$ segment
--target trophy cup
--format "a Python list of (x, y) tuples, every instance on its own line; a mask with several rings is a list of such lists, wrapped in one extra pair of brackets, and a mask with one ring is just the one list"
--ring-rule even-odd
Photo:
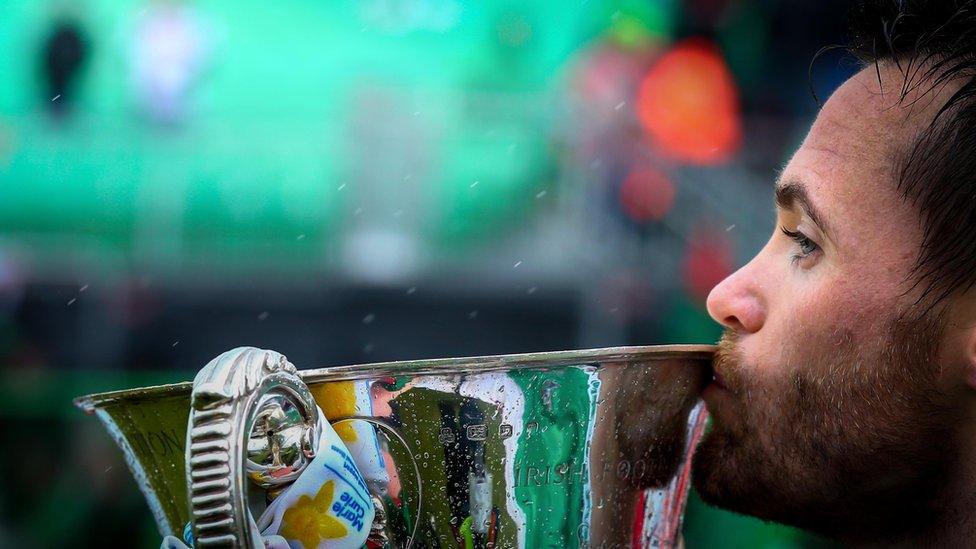
[[(99, 418), (121, 448), (162, 534), (190, 540), (195, 547), (264, 548), (254, 519), (300, 478), (323, 448), (318, 435), (324, 426), (333, 429), (361, 479), (350, 488), (372, 507), (364, 525), (367, 547), (676, 547), (689, 483), (690, 456), (704, 429), (706, 414), (698, 396), (708, 379), (714, 346), (672, 345), (396, 362), (299, 370), (278, 352), (242, 347), (220, 355), (204, 367), (192, 382), (90, 395), (76, 399), (75, 405)], [(301, 545), (325, 547), (318, 538), (302, 540)]]

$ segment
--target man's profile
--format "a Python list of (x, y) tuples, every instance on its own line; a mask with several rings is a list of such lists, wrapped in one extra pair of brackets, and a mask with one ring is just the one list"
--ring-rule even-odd
[(711, 291), (708, 312), (727, 329), (714, 362), (715, 380), (703, 393), (714, 424), (694, 457), (694, 483), (705, 502), (761, 518), (797, 526), (848, 543), (954, 546), (971, 545), (976, 524), (976, 267), (976, 1), (858, 1), (851, 10), (851, 50), (863, 63), (861, 70), (833, 93), (776, 183), (776, 228), (757, 256)]

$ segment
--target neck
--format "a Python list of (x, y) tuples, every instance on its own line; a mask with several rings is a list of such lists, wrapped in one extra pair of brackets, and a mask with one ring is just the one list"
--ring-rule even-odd
[(976, 495), (972, 494), (973, 483), (971, 478), (965, 485), (970, 487), (970, 494), (959, 493), (948, 501), (948, 506), (938, 519), (920, 530), (894, 543), (871, 544), (865, 547), (893, 547), (898, 548), (933, 547), (964, 547), (971, 546), (976, 536)]
[(971, 546), (976, 538), (976, 428), (976, 413), (969, 413), (958, 423), (959, 429), (955, 432), (958, 442), (957, 451), (950, 450), (951, 445), (945, 449), (956, 454), (945, 489), (932, 503), (933, 514), (927, 523), (918, 525), (910, 534), (894, 539), (862, 545), (866, 547), (896, 547), (900, 548), (929, 547), (958, 547)]

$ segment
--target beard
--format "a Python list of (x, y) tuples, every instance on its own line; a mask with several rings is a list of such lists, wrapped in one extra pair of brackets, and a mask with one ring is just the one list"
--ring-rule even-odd
[(938, 349), (945, 324), (939, 314), (920, 320), (897, 316), (887, 324), (879, 341), (867, 345), (855, 343), (851, 333), (827, 344), (811, 344), (787, 351), (780, 369), (746, 377), (746, 372), (760, 371), (744, 364), (736, 349), (736, 333), (725, 332), (713, 362), (727, 389), (712, 412), (712, 427), (693, 456), (693, 483), (705, 503), (804, 529), (848, 543), (892, 543), (910, 538), (935, 525), (944, 515), (949, 479), (957, 467), (958, 437), (953, 429), (961, 418), (960, 406), (939, 389)]

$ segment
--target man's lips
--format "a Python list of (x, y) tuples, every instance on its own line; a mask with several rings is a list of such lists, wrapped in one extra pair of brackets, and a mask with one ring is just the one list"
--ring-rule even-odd
[(728, 390), (720, 373), (714, 370), (712, 370), (713, 375), (711, 383), (716, 385), (720, 388), (724, 390)]
[(715, 402), (715, 399), (726, 399), (729, 392), (721, 375), (713, 370), (711, 373), (711, 378), (702, 391), (701, 395), (711, 409)]
[(715, 369), (715, 365), (713, 362), (706, 372), (706, 381), (705, 386), (714, 385), (718, 388), (725, 390), (728, 390), (723, 377), (721, 373)]

